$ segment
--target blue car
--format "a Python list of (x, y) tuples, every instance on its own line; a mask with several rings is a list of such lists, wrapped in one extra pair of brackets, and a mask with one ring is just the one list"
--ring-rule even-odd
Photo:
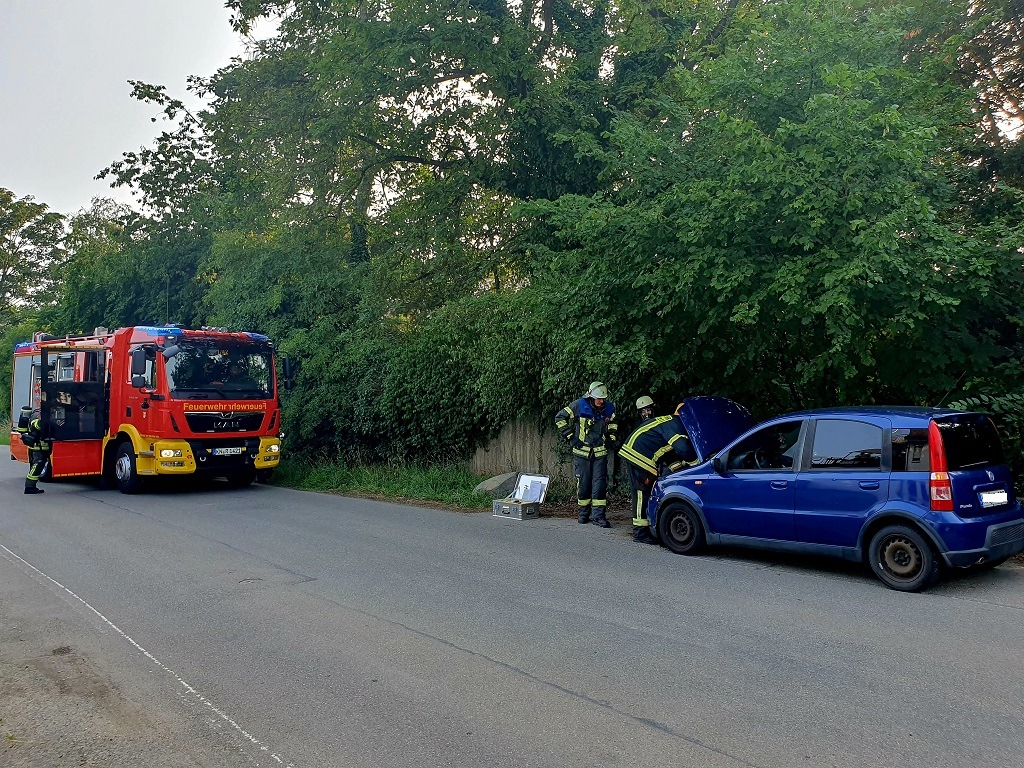
[(667, 548), (679, 554), (694, 554), (707, 544), (735, 545), (831, 556), (867, 563), (885, 585), (900, 591), (921, 591), (939, 582), (944, 567), (993, 566), (1024, 550), (1024, 512), (1015, 496), (996, 427), (987, 415), (946, 409), (899, 407), (853, 407), (813, 410), (780, 416), (755, 426), (746, 409), (724, 398), (696, 397), (685, 401), (678, 414), (700, 459), (698, 464), (662, 478), (655, 484), (648, 511), (653, 531)]

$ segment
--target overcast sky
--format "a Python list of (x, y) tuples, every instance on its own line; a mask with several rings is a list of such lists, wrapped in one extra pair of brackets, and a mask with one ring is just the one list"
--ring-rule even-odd
[(93, 180), (94, 175), (126, 152), (148, 144), (167, 123), (150, 121), (160, 108), (131, 100), (129, 78), (167, 86), (169, 93), (183, 99), (188, 74), (209, 75), (244, 51), (244, 43), (231, 29), (223, 0), (0, 0), (0, 187), (9, 189), (18, 197), (30, 195), (61, 213), (73, 213), (88, 205), (95, 195), (131, 202), (130, 192), (110, 189), (106, 182)]

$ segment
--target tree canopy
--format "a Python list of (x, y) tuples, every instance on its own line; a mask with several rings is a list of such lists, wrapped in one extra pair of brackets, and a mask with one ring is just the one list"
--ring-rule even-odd
[(153, 104), (168, 127), (149, 148), (126, 154), (103, 173), (116, 183), (133, 186), (146, 206), (140, 213), (102, 202), (68, 222), (70, 260), (42, 323), (63, 334), (102, 324), (172, 321), (266, 332), (301, 364), (300, 395), (290, 400), (287, 429), (308, 448), (369, 458), (462, 456), (515, 415), (543, 418), (598, 377), (624, 402), (648, 391), (664, 403), (698, 392), (731, 396), (766, 414), (802, 406), (862, 402), (933, 404), (946, 396), (1019, 393), (1024, 183), (1020, 140), (1022, 52), (1019, 0), (845, 0), (460, 0), (446, 3), (360, 0), (231, 0), (235, 27), (244, 32), (265, 16), (277, 19), (277, 32), (213, 76), (191, 81), (209, 107), (193, 113), (161, 86), (134, 82), (133, 96)]
[(48, 206), (28, 196), (17, 199), (11, 190), (0, 188), (0, 334), (16, 322), (21, 311), (27, 308), (44, 304), (52, 300), (52, 274), (63, 258), (63, 215), (48, 210)]

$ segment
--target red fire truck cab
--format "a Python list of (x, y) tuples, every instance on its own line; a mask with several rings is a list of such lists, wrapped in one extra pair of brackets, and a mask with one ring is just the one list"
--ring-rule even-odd
[(99, 327), (93, 335), (55, 339), (42, 334), (14, 348), (11, 459), (27, 461), (27, 450), (15, 432), (22, 405), (38, 409), (53, 442), (52, 477), (99, 476), (103, 485), (116, 485), (126, 494), (140, 491), (148, 478), (159, 476), (202, 475), (227, 478), (234, 485), (243, 486), (268, 477), (281, 458), (279, 397), (273, 345), (265, 335), (214, 330), (188, 330), (173, 326), (135, 326), (111, 331)]

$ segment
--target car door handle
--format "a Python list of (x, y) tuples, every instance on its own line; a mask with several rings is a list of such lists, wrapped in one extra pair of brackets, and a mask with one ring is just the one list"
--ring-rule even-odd
[(860, 488), (866, 490), (878, 490), (881, 484), (877, 481), (860, 481), (859, 484)]
[(788, 481), (780, 480), (771, 481), (771, 488), (776, 489), (786, 489), (788, 486)]

